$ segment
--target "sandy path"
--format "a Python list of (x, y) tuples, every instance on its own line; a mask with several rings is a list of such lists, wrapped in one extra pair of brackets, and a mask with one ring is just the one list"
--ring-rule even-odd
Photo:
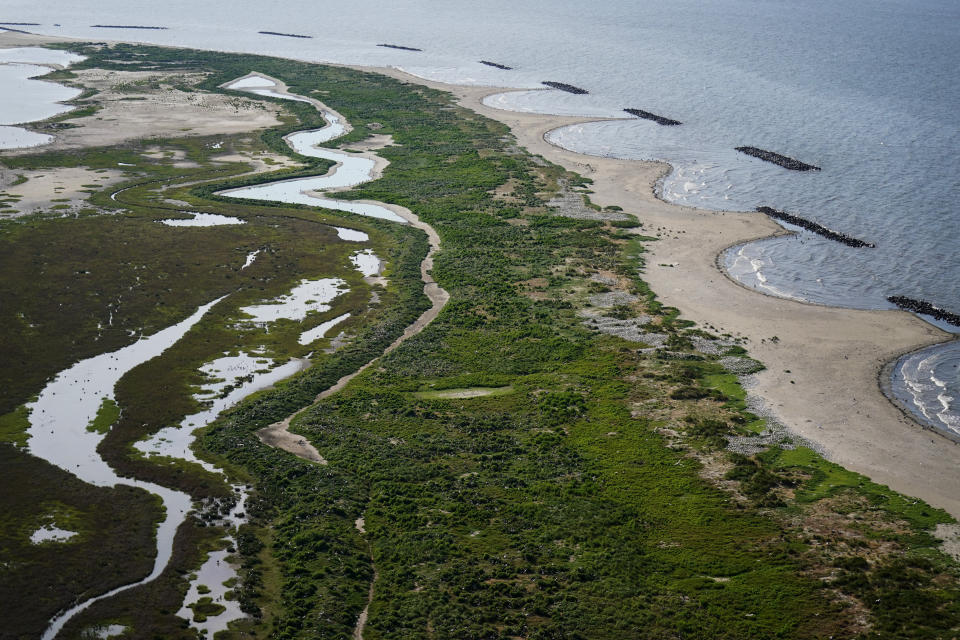
[[(403, 334), (387, 347), (384, 352), (355, 371), (340, 378), (334, 385), (323, 391), (315, 398), (314, 404), (340, 391), (354, 378), (382, 357), (395, 349), (406, 340), (422, 331), (429, 323), (435, 319), (449, 299), (449, 294), (436, 283), (430, 273), (433, 266), (433, 257), (440, 247), (439, 237), (434, 229), (422, 221), (408, 209), (395, 205), (376, 203), (387, 207), (408, 221), (410, 225), (426, 232), (430, 247), (427, 255), (421, 263), (421, 278), (424, 283), (424, 291), (432, 306), (404, 330)], [(257, 432), (258, 437), (266, 444), (283, 449), (304, 459), (326, 465), (326, 461), (320, 454), (305, 438), (289, 431), (291, 421), (312, 405), (308, 405), (281, 421), (265, 427)]]
[[(449, 294), (436, 283), (430, 273), (433, 267), (433, 258), (440, 246), (440, 238), (434, 229), (405, 207), (375, 201), (359, 200), (364, 203), (376, 204), (387, 208), (406, 220), (409, 225), (426, 232), (430, 249), (420, 265), (421, 279), (424, 283), (424, 291), (432, 306), (406, 328), (403, 333), (378, 356), (351, 373), (342, 377), (332, 386), (320, 393), (315, 399), (315, 403), (340, 391), (354, 378), (369, 367), (381, 357), (391, 352), (406, 340), (422, 331), (438, 314), (449, 299)], [(308, 405), (281, 421), (265, 427), (256, 433), (264, 444), (283, 449), (304, 459), (326, 465), (326, 461), (305, 438), (289, 431), (291, 421), (312, 405)], [(352, 148), (363, 148), (364, 152), (355, 154), (373, 160), (375, 164), (370, 179), (375, 180), (381, 176), (389, 161), (376, 155), (375, 150), (392, 143), (391, 136), (377, 136), (358, 145), (354, 143), (346, 145)], [(292, 94), (281, 80), (258, 73), (252, 73), (245, 77), (255, 76), (265, 78), (275, 83), (274, 92), (304, 98), (299, 94)], [(308, 98), (309, 102), (320, 110), (334, 113), (349, 131), (349, 124), (345, 118), (316, 99)], [(344, 189), (329, 189), (317, 194), (318, 197), (325, 197), (329, 194)], [(336, 164), (328, 170), (328, 175), (334, 173), (341, 164)]]
[(763, 399), (773, 415), (792, 431), (818, 444), (829, 459), (908, 495), (920, 497), (960, 518), (960, 446), (934, 431), (926, 429), (896, 408), (882, 392), (877, 380), (884, 365), (900, 355), (923, 346), (952, 339), (951, 335), (903, 311), (864, 311), (823, 306), (770, 297), (743, 286), (726, 276), (717, 263), (719, 254), (731, 245), (783, 232), (783, 228), (762, 214), (706, 211), (665, 203), (654, 196), (654, 183), (668, 168), (662, 163), (610, 159), (574, 153), (545, 142), (544, 135), (555, 128), (599, 119), (508, 112), (482, 105), (482, 98), (503, 89), (446, 85), (419, 79), (397, 70), (363, 68), (410, 82), (455, 93), (461, 105), (509, 126), (522, 147), (593, 180), (591, 200), (602, 206), (617, 205), (638, 216), (650, 236), (662, 227), (662, 239), (648, 244), (647, 266), (643, 275), (663, 303), (679, 308), (685, 318), (748, 339), (750, 354), (767, 365), (750, 391)]
[(369, 616), (369, 609), (375, 594), (375, 586), (379, 575), (373, 557), (371, 547), (371, 565), (373, 568), (373, 575), (369, 586), (367, 602), (364, 608), (359, 615), (357, 621), (353, 634), (353, 640), (363, 640), (363, 632)]

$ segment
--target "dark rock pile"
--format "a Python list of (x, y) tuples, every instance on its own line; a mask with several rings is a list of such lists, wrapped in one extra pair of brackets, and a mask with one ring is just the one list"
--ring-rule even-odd
[(926, 301), (914, 299), (903, 296), (888, 296), (887, 300), (902, 309), (916, 313), (930, 316), (938, 320), (960, 327), (960, 314), (954, 313), (937, 307)]
[(625, 108), (623, 111), (640, 118), (651, 120), (663, 126), (673, 126), (680, 125), (683, 124), (679, 121), (663, 117), (643, 110), (631, 108)]
[(552, 88), (568, 92), (574, 94), (587, 94), (590, 93), (586, 90), (569, 84), (550, 81), (543, 81), (542, 84)]
[(169, 27), (159, 26), (152, 26), (130, 25), (102, 25), (98, 24), (96, 25), (91, 25), (92, 28), (101, 28), (124, 29), (134, 29), (157, 30), (165, 30)]
[(278, 32), (270, 31), (258, 31), (259, 34), (278, 36), (297, 38), (307, 39), (311, 39), (313, 36), (287, 33)]
[(40, 26), (40, 23), (24, 22), (0, 22), (0, 25), (24, 26)]
[(489, 66), (505, 70), (511, 70), (514, 68), (509, 66), (485, 60), (481, 60), (480, 63)]
[(742, 146), (734, 148), (738, 151), (746, 154), (778, 165), (787, 169), (798, 171), (821, 170), (820, 168), (777, 153), (749, 146)]
[(422, 49), (404, 46), (391, 44), (377, 44), (377, 46), (382, 47), (410, 51), (420, 52)]
[(862, 247), (875, 248), (875, 244), (866, 242), (849, 236), (845, 234), (833, 231), (816, 223), (794, 215), (765, 206), (759, 206), (756, 210), (771, 217), (805, 229), (832, 240), (839, 242), (848, 246), (857, 248)]

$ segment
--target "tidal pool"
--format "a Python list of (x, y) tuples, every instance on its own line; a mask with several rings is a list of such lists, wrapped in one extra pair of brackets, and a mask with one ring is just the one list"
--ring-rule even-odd
[(357, 270), (365, 277), (379, 274), (381, 267), (381, 261), (371, 249), (367, 249), (362, 251), (358, 251), (353, 254), (350, 259)]
[(244, 220), (236, 217), (216, 214), (194, 212), (190, 212), (193, 217), (184, 219), (163, 219), (158, 221), (163, 225), (175, 227), (208, 227), (228, 225), (235, 225), (246, 224)]
[(328, 303), (338, 296), (349, 291), (345, 281), (339, 278), (325, 278), (317, 280), (303, 280), (287, 294), (278, 298), (273, 302), (265, 303), (243, 307), (239, 310), (251, 317), (251, 321), (258, 324), (264, 324), (283, 319), (294, 320), (304, 320), (308, 313), (329, 311), (330, 307)]

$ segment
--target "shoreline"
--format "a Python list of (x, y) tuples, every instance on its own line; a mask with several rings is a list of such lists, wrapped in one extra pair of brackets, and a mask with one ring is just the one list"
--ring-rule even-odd
[[(602, 206), (617, 205), (636, 216), (650, 232), (662, 231), (659, 241), (648, 243), (643, 278), (664, 304), (680, 309), (684, 317), (716, 332), (744, 337), (750, 354), (768, 367), (755, 375), (756, 385), (750, 390), (766, 403), (774, 417), (792, 432), (821, 446), (828, 459), (907, 495), (914, 495), (960, 518), (960, 448), (938, 431), (934, 432), (902, 412), (882, 391), (877, 381), (885, 366), (914, 350), (956, 338), (909, 313), (897, 310), (855, 310), (773, 297), (737, 283), (718, 266), (717, 258), (727, 247), (785, 232), (783, 228), (762, 214), (703, 210), (661, 201), (654, 190), (658, 179), (670, 165), (663, 162), (624, 160), (581, 154), (557, 147), (543, 138), (548, 132), (559, 127), (611, 118), (574, 117), (507, 111), (482, 104), (485, 96), (517, 89), (454, 85), (423, 79), (394, 68), (322, 63), (383, 74), (407, 83), (431, 87), (454, 94), (461, 106), (507, 125), (523, 148), (593, 180), (591, 200)], [(6, 33), (5, 46), (84, 41), (77, 39)]]
[(905, 413), (884, 394), (878, 381), (885, 367), (911, 351), (957, 338), (909, 313), (898, 310), (857, 310), (770, 296), (746, 286), (727, 275), (718, 262), (726, 248), (790, 232), (766, 216), (755, 212), (710, 211), (666, 202), (656, 194), (656, 183), (671, 166), (665, 162), (625, 160), (580, 154), (548, 143), (545, 134), (559, 127), (606, 119), (506, 111), (482, 104), (484, 97), (517, 89), (452, 85), (423, 79), (394, 68), (342, 65), (453, 93), (459, 105), (507, 125), (523, 148), (593, 180), (591, 200), (601, 206), (617, 205), (636, 216), (651, 235), (658, 229), (663, 237), (648, 244), (643, 277), (662, 303), (680, 309), (684, 319), (747, 339), (746, 348), (768, 368), (756, 374), (750, 392), (762, 399), (774, 418), (794, 434), (817, 444), (829, 460), (907, 495), (915, 496), (960, 518), (960, 446), (946, 434), (931, 429)]
[(893, 372), (900, 359), (934, 345), (927, 345), (919, 347), (901, 355), (896, 358), (885, 363), (878, 371), (877, 383), (885, 397), (906, 417), (915, 422), (924, 430), (935, 433), (960, 446), (960, 434), (955, 434), (941, 429), (933, 425), (926, 424), (915, 418), (907, 405), (897, 397), (893, 390), (892, 381)]

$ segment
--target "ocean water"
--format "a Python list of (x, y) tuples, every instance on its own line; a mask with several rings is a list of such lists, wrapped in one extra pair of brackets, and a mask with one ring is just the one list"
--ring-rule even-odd
[[(361, 0), (331, 9), (306, 0), (287, 0), (281, 13), (267, 2), (235, 1), (140, 3), (112, 0), (47, 3), (6, 0), (0, 21), (39, 22), (34, 32), (105, 40), (118, 39), (283, 56), (307, 60), (394, 66), (433, 80), (530, 89), (549, 79), (587, 88), (588, 96), (550, 91), (524, 91), (492, 97), (491, 103), (502, 108), (574, 115), (619, 116), (626, 107), (644, 109), (685, 123), (675, 128), (633, 118), (570, 127), (551, 133), (550, 141), (577, 151), (614, 157), (668, 160), (675, 168), (660, 186), (663, 198), (699, 207), (743, 211), (767, 204), (877, 245), (856, 250), (807, 232), (732, 248), (723, 260), (734, 276), (767, 293), (821, 303), (866, 308), (889, 308), (888, 295), (906, 295), (960, 314), (960, 108), (960, 37), (960, 5), (954, 0), (858, 0), (842, 3), (826, 0), (733, 0), (695, 1), (609, 0), (589, 6), (572, 0), (530, 1), (399, 0), (390, 4)], [(766, 148), (821, 167), (821, 172), (792, 172), (733, 151), (742, 144)], [(949, 392), (915, 396), (960, 398), (960, 375), (923, 381), (934, 392), (941, 382)], [(165, 30), (91, 28), (95, 24), (163, 26)], [(309, 35), (309, 39), (263, 35), (260, 30)], [(375, 46), (383, 43), (422, 48), (418, 53)], [(483, 59), (514, 67), (506, 71), (478, 63)], [(949, 359), (949, 348), (941, 348), (931, 357)], [(960, 413), (952, 404), (946, 414)]]
[(955, 341), (945, 346), (936, 346), (920, 350), (904, 356), (895, 365), (892, 381), (892, 390), (895, 397), (903, 404), (920, 412), (926, 423), (952, 435), (956, 439), (960, 440), (960, 414), (957, 410), (958, 394), (957, 386), (950, 383), (960, 377), (960, 342)]

